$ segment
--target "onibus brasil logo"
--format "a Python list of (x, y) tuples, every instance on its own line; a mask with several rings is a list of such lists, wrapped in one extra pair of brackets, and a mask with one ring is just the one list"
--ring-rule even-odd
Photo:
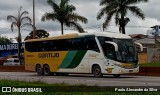
[(11, 87), (2, 87), (2, 92), (6, 93), (13, 92), (42, 92), (42, 89), (40, 88), (29, 88), (31, 87), (27, 88), (23, 88)]

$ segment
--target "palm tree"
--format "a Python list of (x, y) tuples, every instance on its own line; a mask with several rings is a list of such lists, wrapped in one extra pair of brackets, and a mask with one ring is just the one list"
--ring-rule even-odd
[(123, 34), (125, 34), (125, 27), (129, 20), (126, 16), (128, 11), (129, 11), (133, 14), (139, 18), (141, 18), (143, 21), (145, 18), (144, 14), (141, 9), (134, 5), (139, 3), (142, 2), (148, 2), (148, 0), (101, 0), (100, 2), (100, 6), (104, 6), (99, 12), (97, 16), (97, 18), (98, 20), (102, 18), (102, 17), (106, 15), (106, 17), (104, 22), (104, 26), (106, 29), (109, 24), (113, 16), (115, 15), (115, 20), (116, 24), (119, 24), (120, 28), (118, 29), (121, 29)]
[[(16, 27), (18, 28), (18, 35), (17, 39), (18, 45), (18, 56), (20, 59), (20, 53), (22, 40), (21, 35), (21, 28), (27, 25), (31, 25), (32, 26), (31, 22), (32, 22), (30, 18), (27, 16), (23, 16), (29, 14), (27, 11), (22, 11), (22, 7), (20, 7), (20, 9), (18, 11), (18, 16), (17, 17), (10, 15), (7, 16), (7, 20), (10, 21), (12, 21), (11, 26), (12, 33), (15, 26)], [(25, 21), (28, 21), (26, 24)]]
[(119, 32), (122, 33), (122, 28), (121, 23), (124, 21), (124, 27), (127, 25), (130, 20), (128, 17), (125, 17), (123, 21), (123, 19), (119, 18), (116, 18), (115, 21), (116, 25), (119, 25)]
[(47, 12), (43, 15), (41, 20), (43, 21), (47, 20), (51, 20), (60, 22), (61, 26), (61, 31), (63, 36), (63, 28), (64, 26), (62, 25), (66, 25), (68, 27), (75, 27), (80, 33), (85, 31), (83, 29), (81, 26), (79, 26), (81, 25), (76, 22), (81, 21), (82, 23), (86, 23), (89, 21), (86, 18), (79, 15), (73, 12), (74, 11), (76, 10), (75, 6), (71, 5), (69, 5), (69, 0), (61, 0), (61, 3), (60, 1), (59, 5), (55, 3), (56, 2), (52, 0), (48, 0), (47, 3), (52, 7), (53, 11), (49, 13), (47, 13)]

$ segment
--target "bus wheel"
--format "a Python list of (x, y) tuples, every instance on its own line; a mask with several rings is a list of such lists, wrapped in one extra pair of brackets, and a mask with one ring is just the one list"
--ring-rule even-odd
[(101, 69), (100, 66), (97, 65), (93, 67), (93, 71), (92, 71), (95, 77), (97, 78), (102, 77)]
[(120, 74), (114, 74), (114, 76), (113, 74), (114, 78), (119, 78), (120, 76)]
[(70, 74), (66, 73), (61, 73), (62, 76), (68, 76)]
[(51, 74), (50, 69), (48, 65), (44, 65), (43, 67), (43, 71), (45, 76), (49, 76)]
[(36, 68), (37, 75), (43, 75), (43, 71), (41, 65), (37, 65)]

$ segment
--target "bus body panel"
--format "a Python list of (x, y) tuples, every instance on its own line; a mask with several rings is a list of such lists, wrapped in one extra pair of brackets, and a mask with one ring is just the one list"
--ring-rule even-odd
[[(109, 58), (107, 58), (102, 49), (102, 47), (95, 33), (95, 39), (97, 47), (98, 45), (98, 50), (78, 50), (58, 51), (31, 52), (27, 51), (25, 47), (25, 69), (29, 71), (35, 71), (36, 69), (36, 65), (39, 64), (40, 64), (42, 68), (45, 64), (49, 65), (51, 73), (52, 72), (77, 73), (92, 73), (92, 70), (94, 65), (98, 65), (100, 67), (102, 74), (120, 74), (131, 73), (135, 73), (139, 72), (139, 67), (133, 68), (131, 67), (133, 66), (128, 66), (129, 68), (124, 68), (129, 63), (123, 63), (112, 60)], [(106, 37), (107, 36), (111, 38), (118, 38), (131, 39), (130, 37), (121, 35), (121, 34), (115, 35), (112, 32), (110, 36), (108, 33), (102, 33), (98, 36), (102, 36)], [(50, 41), (60, 39), (64, 38), (63, 37), (62, 35), (59, 39), (59, 37), (55, 38), (51, 38), (39, 40), (33, 40), (33, 42), (39, 41), (40, 42), (44, 40), (47, 41), (47, 40)], [(125, 65), (123, 66), (118, 66), (115, 64), (118, 64)], [(79, 34), (82, 36), (87, 35), (85, 34)], [(67, 39), (73, 37), (69, 37), (65, 36)], [(32, 40), (28, 41), (25, 42), (32, 42)], [(78, 37), (78, 35), (74, 36), (77, 37)], [(130, 62), (129, 65), (132, 64)], [(54, 44), (53, 47), (54, 49)], [(37, 46), (36, 48), (38, 48)], [(82, 45), (83, 47), (83, 44)]]

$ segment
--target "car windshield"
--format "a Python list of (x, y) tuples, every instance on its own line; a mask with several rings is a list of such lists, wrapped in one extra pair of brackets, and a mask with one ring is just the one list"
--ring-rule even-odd
[(15, 63), (18, 63), (20, 61), (18, 60), (14, 60)]
[(137, 52), (133, 42), (132, 39), (115, 39), (113, 40), (116, 44), (117, 42), (118, 47), (118, 51), (116, 55), (117, 55), (117, 60), (124, 62), (137, 62), (138, 60), (137, 56)]

